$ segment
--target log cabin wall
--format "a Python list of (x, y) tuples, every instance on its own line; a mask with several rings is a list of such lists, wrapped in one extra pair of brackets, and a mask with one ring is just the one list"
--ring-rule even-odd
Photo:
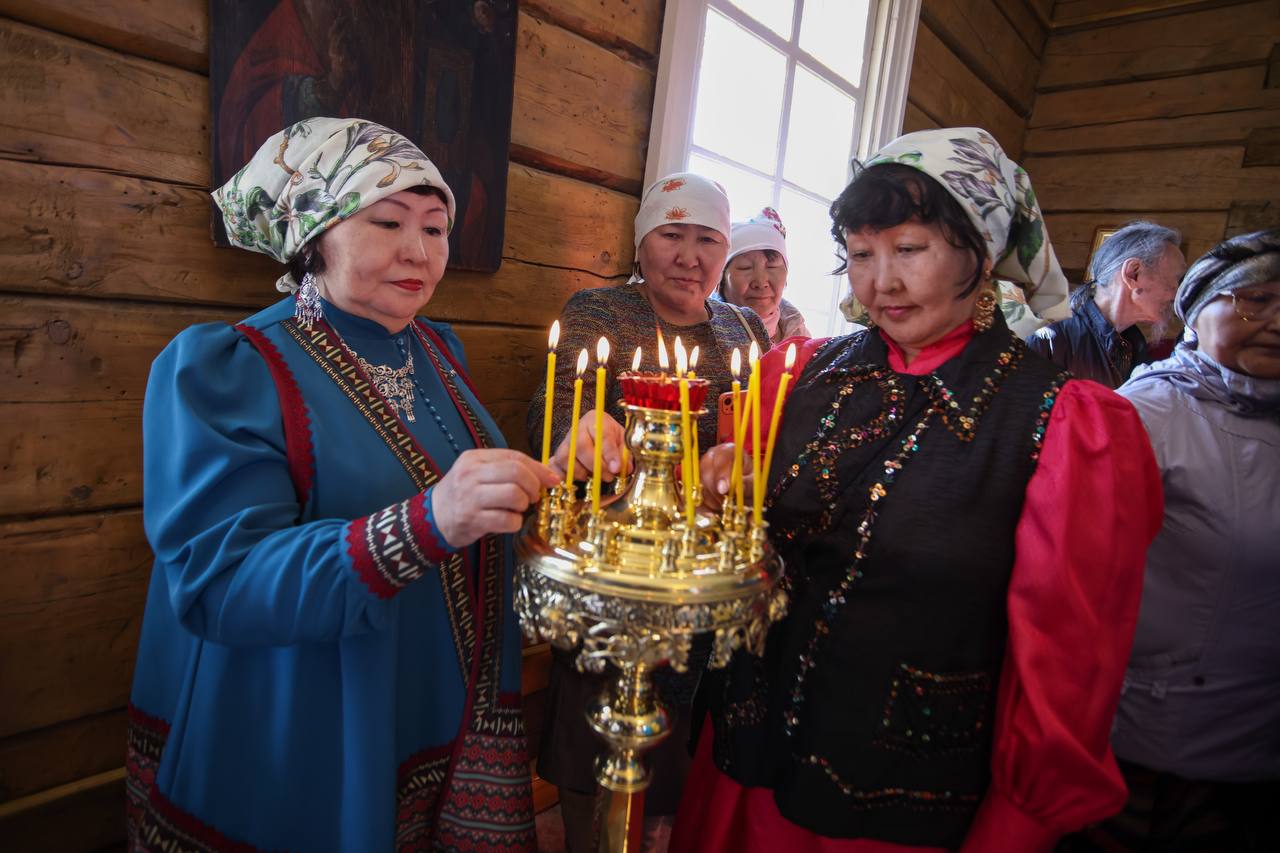
[(1021, 156), (1028, 119), (1032, 115), (1042, 55), (1051, 19), (1053, 0), (922, 0), (903, 131), (955, 126), (978, 126), (990, 131), (1014, 160)]
[[(278, 267), (264, 256), (211, 246), (207, 0), (0, 0), (0, 178), (8, 195), (0, 210), (0, 331), (6, 371), (0, 403), (0, 444), (5, 451), (0, 489), (0, 833), (8, 850), (91, 850), (123, 839), (125, 712), (151, 559), (141, 524), (140, 408), (150, 361), (175, 333), (194, 322), (238, 320), (274, 300)], [(513, 445), (524, 449), (524, 410), (543, 363), (546, 330), (571, 292), (622, 280), (632, 261), (631, 231), (644, 167), (662, 14), (659, 0), (521, 0), (504, 257), (496, 275), (448, 272), (426, 313), (454, 323), (465, 343), (478, 389)], [(545, 656), (526, 656), (526, 693), (545, 686)]]
[(1198, 2), (1191, 0), (1057, 0), (1025, 143), (1024, 164), (1033, 178), (1061, 264), (1072, 282), (1082, 281), (1095, 230), (1142, 217), (1181, 229), (1190, 261), (1227, 235), (1280, 225), (1280, 1)]

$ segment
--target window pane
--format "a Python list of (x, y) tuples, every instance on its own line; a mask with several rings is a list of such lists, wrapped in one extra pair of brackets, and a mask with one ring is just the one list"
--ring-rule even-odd
[(717, 181), (723, 186), (730, 200), (732, 221), (742, 221), (748, 219), (765, 207), (772, 205), (772, 183), (749, 172), (693, 152), (689, 157), (688, 170)]
[(731, 0), (731, 3), (776, 33), (785, 40), (790, 40), (792, 29), (794, 6), (793, 0)]
[(801, 311), (813, 336), (846, 333), (848, 325), (838, 311), (837, 304), (847, 285), (845, 277), (830, 274), (839, 262), (835, 255), (835, 243), (830, 233), (831, 222), (827, 204), (820, 203), (784, 187), (781, 192), (778, 211), (787, 229), (788, 271), (788, 286), (783, 296)]
[(713, 9), (709, 9), (698, 82), (692, 142), (699, 146), (767, 173), (774, 173), (777, 160), (777, 143), (785, 76), (785, 57)]
[(795, 75), (783, 174), (786, 179), (822, 196), (835, 197), (846, 183), (850, 155), (852, 151), (855, 110), (855, 100), (797, 64)]
[(805, 0), (800, 31), (799, 46), (854, 85), (860, 86), (868, 21), (870, 0)]

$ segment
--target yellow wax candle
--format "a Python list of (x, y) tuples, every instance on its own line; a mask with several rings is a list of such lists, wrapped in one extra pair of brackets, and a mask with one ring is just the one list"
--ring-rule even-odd
[[(629, 469), (629, 451), (628, 436), (624, 429), (624, 438), (622, 447), (620, 476), (625, 477)], [(631, 368), (631, 373), (637, 373), (640, 367), (642, 351), (641, 347), (637, 347), (634, 353)], [(629, 426), (631, 419), (630, 413), (628, 412), (625, 419), (624, 427)]]
[[(691, 441), (689, 384), (688, 379), (682, 376), (679, 385), (681, 416), (683, 461), (682, 470), (682, 483), (685, 497), (687, 526), (692, 529), (695, 523), (695, 508), (690, 467)], [(677, 338), (676, 349), (677, 371), (678, 375), (683, 374), (687, 365), (685, 352)]]
[(732, 399), (732, 430), (731, 437), (735, 443), (733, 454), (730, 484), (730, 494), (726, 496), (726, 501), (732, 501), (736, 495), (737, 508), (741, 510), (743, 498), (742, 443), (739, 432), (741, 420), (741, 407), (739, 398), (741, 391), (741, 352), (734, 347), (731, 359), (731, 372), (734, 378), (731, 385)]
[(549, 463), (551, 450), (551, 429), (554, 394), (554, 379), (556, 359), (556, 349), (560, 332), (560, 324), (557, 319), (553, 324), (549, 333), (545, 391), (545, 402), (541, 462), (545, 465)]
[(766, 484), (769, 476), (776, 437), (788, 385), (792, 377), (791, 371), (794, 365), (796, 354), (795, 344), (790, 344), (786, 352), (784, 370), (781, 376), (773, 407), (765, 450), (763, 473), (763, 478)]
[(566, 491), (572, 497), (578, 431), (583, 383), (582, 376), (587, 366), (589, 356), (587, 351), (584, 347), (580, 352), (577, 362), (572, 415), (565, 482)]
[(606, 390), (606, 364), (609, 354), (609, 343), (603, 335), (598, 341), (595, 401), (595, 431), (591, 488), (592, 512), (599, 512), (603, 464), (602, 460), (604, 407)]
[(751, 421), (752, 433), (753, 506), (753, 521), (758, 525), (762, 522), (763, 492), (761, 461), (760, 407), (761, 401), (759, 347), (753, 341), (749, 355), (751, 367), (748, 398), (750, 411), (748, 416)]

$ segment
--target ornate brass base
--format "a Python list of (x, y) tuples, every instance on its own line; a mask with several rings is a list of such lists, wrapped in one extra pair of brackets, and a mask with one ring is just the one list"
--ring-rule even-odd
[(776, 584), (782, 567), (768, 545), (763, 529), (730, 510), (720, 517), (699, 513), (690, 527), (672, 471), (682, 455), (678, 412), (631, 406), (632, 427), (627, 436), (638, 466), (626, 489), (598, 513), (554, 489), (517, 538), (516, 605), (524, 632), (532, 640), (548, 640), (561, 649), (580, 648), (574, 662), (580, 670), (600, 673), (613, 666), (617, 678), (586, 710), (589, 723), (610, 747), (595, 768), (603, 796), (599, 842), (601, 851), (639, 851), (643, 819), (643, 793), (650, 781), (641, 756), (670, 733), (669, 713), (654, 698), (651, 671), (666, 664), (684, 673), (694, 635), (713, 634), (709, 667), (722, 668), (739, 647), (760, 655), (768, 626), (785, 612), (786, 598)]

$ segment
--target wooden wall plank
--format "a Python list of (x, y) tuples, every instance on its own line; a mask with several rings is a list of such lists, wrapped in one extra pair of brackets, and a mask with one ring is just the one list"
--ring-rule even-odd
[(1153, 17), (1183, 10), (1229, 5), (1233, 0), (1057, 0), (1053, 7), (1052, 26), (1056, 29), (1106, 23), (1116, 23), (1128, 18)]
[(206, 74), (208, 65), (208, 0), (167, 0), (163, 3), (120, 0), (0, 0), (0, 13), (32, 25), (81, 39), (126, 53)]
[(908, 133), (920, 130), (931, 129), (941, 126), (910, 101), (908, 101), (905, 110), (902, 129), (904, 133)]
[(1025, 121), (997, 95), (988, 88), (938, 37), (925, 23), (919, 27), (908, 92), (910, 100), (944, 126), (980, 126), (990, 132), (1014, 159), (1020, 157)]
[(123, 708), (32, 731), (0, 740), (0, 801), (10, 800), (120, 767), (124, 764), (127, 732), (127, 718)]
[(4, 556), (0, 578), (0, 683), (5, 685), (6, 701), (0, 705), (0, 738), (96, 713), (118, 709), (127, 701), (152, 556), (141, 531), (140, 512), (88, 514), (0, 524), (0, 551)]
[(996, 0), (997, 5), (1030, 49), (1033, 55), (1038, 58), (1042, 55), (1048, 33), (1047, 27), (1025, 0)]
[(987, 86), (1009, 101), (1020, 115), (1030, 115), (1040, 63), (1037, 56), (1008, 24), (993, 0), (922, 0), (921, 21), (953, 51)]
[(1087, 213), (1046, 213), (1046, 225), (1056, 253), (1064, 270), (1083, 272), (1088, 260), (1096, 230), (1100, 227), (1116, 228), (1135, 220), (1144, 219), (1182, 231), (1185, 249), (1189, 261), (1198, 257), (1222, 239), (1227, 222), (1227, 211), (1191, 212), (1149, 211), (1127, 212), (1110, 212), (1100, 211)]
[(511, 144), (552, 156), (545, 163), (566, 162), (624, 179), (637, 193), (643, 176), (655, 81), (655, 72), (623, 59), (588, 40), (526, 14), (521, 13), (516, 62), (516, 85)]
[(85, 403), (0, 403), (0, 446), (6, 454), (0, 468), (0, 514), (40, 514), (135, 504), (141, 497), (141, 405), (136, 399)]
[(0, 93), (0, 156), (60, 163), (92, 165), (109, 170), (154, 177), (203, 186), (209, 183), (207, 79), (195, 73), (132, 57), (0, 18)]
[[(283, 268), (265, 256), (247, 251), (214, 247), (209, 237), (210, 208), (205, 191), (91, 170), (0, 160), (0, 181), (8, 190), (10, 203), (0, 207), (0, 289), (81, 297), (142, 299), (258, 308), (280, 298), (272, 284)], [(426, 313), (439, 319), (485, 322), (517, 322), (548, 327), (567, 298), (579, 289), (604, 285), (629, 272), (632, 255), (631, 239), (618, 224), (632, 221), (638, 205), (634, 198), (585, 183), (515, 165), (509, 171), (505, 259), (496, 275), (448, 271)]]
[(1234, 201), (1265, 201), (1274, 198), (1280, 182), (1280, 167), (1241, 168), (1244, 146), (1214, 146), (1196, 148), (1030, 157), (1023, 159), (1045, 211), (1124, 210), (1171, 211), (1228, 209)]
[(521, 7), (598, 43), (640, 53), (649, 57), (658, 57), (663, 19), (663, 4), (652, 0), (522, 0)]
[(1027, 154), (1074, 152), (1211, 144), (1245, 144), (1253, 130), (1280, 124), (1280, 106), (1266, 108), (1237, 110), (1196, 115), (1147, 119), (1086, 126), (1029, 128), (1024, 145)]
[(1038, 87), (1044, 90), (1190, 72), (1224, 65), (1265, 62), (1273, 46), (1280, 40), (1280, 7), (1272, 0), (1257, 2), (1053, 35), (1046, 44)]
[[(210, 185), (208, 80), (200, 75), (10, 21), (0, 20), (0, 76), (10, 83), (0, 90), (0, 110), (7, 118), (0, 126), (0, 156), (88, 167), (203, 187)], [(521, 15), (518, 35), (512, 141), (525, 150), (548, 152), (558, 162), (591, 170), (634, 184), (642, 180), (654, 73), (586, 40), (527, 15)]]
[(117, 849), (112, 846), (124, 840), (125, 790), (123, 768), (69, 784), (29, 804), (18, 801), (16, 810), (8, 811), (12, 803), (0, 804), (0, 834), (9, 849), (30, 853), (66, 853), (70, 851), (101, 851)]
[(1058, 127), (1074, 127), (1144, 119), (1167, 119), (1199, 114), (1273, 107), (1280, 107), (1280, 90), (1263, 89), (1265, 70), (1263, 65), (1144, 81), (1039, 94), (1029, 128)]

